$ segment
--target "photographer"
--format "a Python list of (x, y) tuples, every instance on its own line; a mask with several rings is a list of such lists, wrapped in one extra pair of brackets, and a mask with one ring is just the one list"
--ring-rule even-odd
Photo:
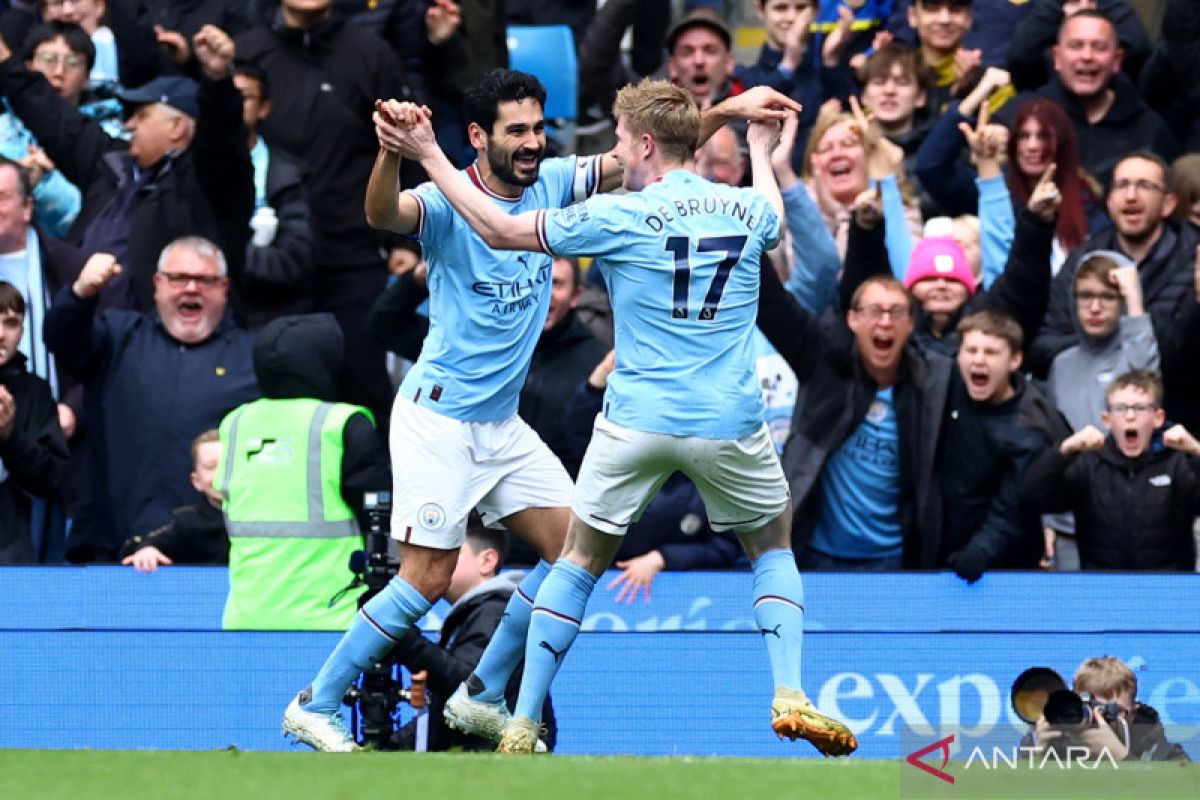
[(1087, 747), (1090, 757), (1097, 758), (1105, 748), (1115, 760), (1166, 761), (1191, 762), (1181, 745), (1169, 742), (1158, 712), (1151, 707), (1137, 702), (1137, 679), (1131, 669), (1116, 657), (1106, 656), (1085, 660), (1074, 675), (1073, 691), (1087, 708), (1084, 720), (1074, 725), (1050, 723), (1044, 713), (1037, 721), (1034, 732), (1021, 743), (1043, 749), (1051, 747)]
[[(437, 645), (424, 637), (419, 630), (410, 629), (391, 652), (391, 657), (412, 672), (427, 670), (430, 698), (428, 720), (428, 751), (444, 751), (456, 746), (465, 750), (493, 751), (495, 743), (448, 728), (442, 715), (445, 701), (472, 672), (500, 622), (509, 599), (523, 575), (520, 571), (498, 574), (507, 550), (506, 532), (471, 523), (466, 532), (466, 545), (460, 549), (450, 585), (444, 596), (453, 605), (442, 626)], [(392, 744), (396, 749), (415, 750), (417, 722), (413, 720), (394, 734)], [(556, 726), (551, 701), (547, 698), (542, 717), (547, 731), (544, 740), (550, 750), (554, 749)], [(510, 709), (515, 701), (523, 665), (517, 668), (508, 685), (506, 696)]]

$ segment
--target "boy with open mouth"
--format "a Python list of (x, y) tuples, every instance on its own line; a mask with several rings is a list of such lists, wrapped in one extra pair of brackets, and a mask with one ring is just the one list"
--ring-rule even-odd
[(1154, 432), (1166, 422), (1161, 378), (1150, 370), (1133, 370), (1115, 378), (1108, 390), (1104, 424), (1109, 432), (1107, 436), (1090, 424), (1044, 453), (1027, 471), (1022, 487), (1023, 498), (1043, 511), (1072, 511), (1075, 515), (1081, 566), (1085, 569), (1110, 570), (1194, 570), (1195, 550), (1191, 524), (1200, 507), (1200, 443), (1184, 426), (1176, 425), (1163, 432), (1162, 447), (1153, 446)]

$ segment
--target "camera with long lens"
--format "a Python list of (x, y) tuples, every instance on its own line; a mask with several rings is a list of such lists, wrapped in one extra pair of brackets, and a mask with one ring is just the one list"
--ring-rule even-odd
[(1118, 703), (1101, 701), (1093, 697), (1088, 692), (1074, 693), (1056, 671), (1046, 667), (1033, 667), (1021, 673), (1013, 683), (1010, 693), (1011, 704), (1018, 717), (1034, 726), (1042, 716), (1056, 730), (1062, 731), (1064, 735), (1049, 745), (1056, 750), (1069, 746), (1072, 742), (1071, 737), (1097, 724), (1093, 714), (1093, 709), (1098, 709), (1103, 719), (1123, 738), (1128, 748), (1130, 735), (1127, 723), (1121, 713), (1122, 709)]
[[(409, 686), (405, 688), (402, 668), (388, 652), (383, 655), (364, 671), (360, 680), (348, 690), (343, 702), (351, 707), (351, 725), (360, 744), (371, 745), (380, 750), (394, 749), (392, 738), (397, 726), (396, 721), (397, 710), (401, 702), (407, 702), (420, 713), (427, 707), (425, 672), (413, 674)], [(349, 568), (356, 576), (346, 591), (362, 586), (367, 587), (358, 600), (360, 608), (387, 585), (398, 572), (399, 562), (390, 534), (391, 500), (390, 491), (364, 492), (363, 509), (367, 518), (367, 529), (364, 534), (365, 550), (351, 554)]]

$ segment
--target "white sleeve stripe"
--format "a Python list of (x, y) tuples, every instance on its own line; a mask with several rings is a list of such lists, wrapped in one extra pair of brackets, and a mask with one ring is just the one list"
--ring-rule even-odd
[(418, 220), (416, 230), (416, 235), (419, 239), (423, 235), (426, 218), (426, 207), (422, 198), (415, 192), (410, 195), (417, 201), (418, 209)]
[(546, 253), (556, 257), (556, 255), (549, 246), (546, 230), (546, 218), (547, 214), (545, 210), (537, 210), (535, 217), (535, 230), (539, 245), (542, 249)]
[(599, 192), (601, 186), (603, 175), (603, 155), (592, 156), (593, 160), (593, 176), (592, 185), (590, 188), (589, 197)]
[(588, 189), (589, 171), (586, 167), (586, 157), (578, 157), (576, 161), (573, 178), (571, 202), (578, 202), (584, 200), (588, 195)]

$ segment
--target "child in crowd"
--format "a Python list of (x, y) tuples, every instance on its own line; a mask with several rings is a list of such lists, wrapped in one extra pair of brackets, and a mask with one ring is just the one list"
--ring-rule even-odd
[(1145, 313), (1141, 283), (1136, 266), (1117, 252), (1097, 251), (1084, 259), (1074, 279), (1075, 313), (1081, 342), (1057, 354), (1048, 373), (1050, 397), (1076, 431), (1088, 425), (1101, 426), (1105, 408), (1106, 390), (1116, 376), (1134, 370), (1158, 370), (1159, 352), (1150, 316)]
[(37, 563), (40, 540), (40, 525), (45, 516), (45, 501), (59, 486), (68, 468), (69, 454), (49, 384), (26, 369), (26, 356), (18, 350), (24, 333), (26, 306), (24, 297), (12, 284), (0, 280), (0, 565)]
[(206, 564), (223, 565), (228, 563), (229, 541), (221, 509), (222, 499), (213, 487), (221, 452), (218, 430), (209, 428), (193, 441), (191, 449), (193, 468), (190, 477), (193, 487), (204, 496), (204, 502), (173, 509), (171, 522), (146, 534), (133, 536), (125, 542), (119, 555), (122, 565), (131, 565), (139, 572), (152, 573), (161, 565), (186, 564)]
[(1182, 426), (1173, 426), (1162, 435), (1162, 449), (1151, 446), (1154, 433), (1165, 421), (1162, 381), (1155, 372), (1135, 369), (1116, 378), (1107, 390), (1104, 423), (1108, 436), (1090, 424), (1045, 452), (1027, 471), (1021, 490), (1024, 500), (1044, 512), (1074, 511), (1081, 566), (1089, 570), (1194, 570), (1195, 546), (1192, 531), (1193, 521), (1200, 509), (1200, 442)]

